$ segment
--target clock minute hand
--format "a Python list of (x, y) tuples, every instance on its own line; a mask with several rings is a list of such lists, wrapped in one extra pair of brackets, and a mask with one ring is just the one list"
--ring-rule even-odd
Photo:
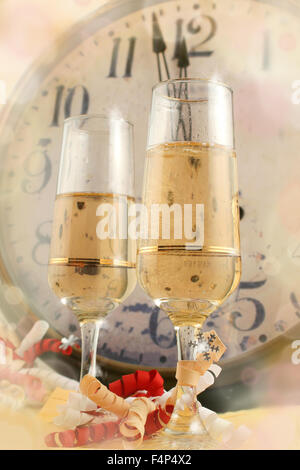
[(179, 78), (186, 78), (187, 76), (187, 68), (190, 64), (188, 50), (187, 52), (187, 47), (185, 38), (183, 38), (178, 48), (178, 53), (177, 51), (176, 57), (178, 60), (177, 64), (179, 68), (180, 72), (179, 73)]
[(159, 78), (159, 81), (162, 81), (162, 73), (160, 61), (160, 56), (162, 56), (166, 73), (168, 80), (170, 77), (170, 75), (165, 55), (165, 52), (167, 48), (167, 46), (163, 37), (158, 21), (157, 17), (155, 13), (153, 13), (152, 16), (152, 23), (153, 37), (152, 41), (153, 47), (153, 52), (156, 54), (157, 58), (157, 62)]
[[(177, 138), (178, 138), (181, 127), (183, 135), (184, 140), (191, 140), (192, 136), (192, 130), (191, 109), (190, 104), (186, 102), (185, 107), (185, 113), (180, 105), (179, 112), (179, 117), (177, 129), (176, 134)], [(177, 64), (179, 68), (179, 78), (187, 78), (187, 68), (190, 64), (188, 52), (185, 38), (183, 37), (178, 47), (176, 55), (176, 59), (178, 59)], [(179, 87), (178, 98), (188, 99), (188, 87), (187, 83), (182, 82)]]

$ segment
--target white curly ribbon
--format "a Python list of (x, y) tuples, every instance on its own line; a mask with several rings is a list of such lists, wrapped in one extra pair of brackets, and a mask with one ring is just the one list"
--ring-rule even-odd
[(17, 411), (23, 407), (24, 405), (25, 400), (24, 400), (17, 398), (10, 397), (10, 396), (5, 394), (5, 393), (0, 392), (0, 408), (4, 408), (6, 409), (8, 408), (14, 411)]
[(44, 368), (34, 367), (35, 368), (23, 369), (19, 371), (23, 374), (28, 374), (36, 377), (42, 380), (45, 385), (52, 390), (58, 387), (67, 390), (75, 391), (79, 390), (79, 383), (75, 380), (66, 377), (53, 371), (54, 370)]
[(18, 347), (20, 343), (19, 339), (15, 331), (12, 327), (12, 326), (2, 322), (0, 324), (0, 337), (10, 341), (15, 347)]
[(216, 364), (212, 364), (209, 368), (199, 379), (196, 389), (197, 395), (203, 392), (204, 391), (213, 384), (215, 380), (220, 374), (222, 370), (222, 368)]
[(57, 406), (57, 409), (60, 413), (53, 421), (56, 425), (71, 429), (78, 427), (76, 426), (84, 425), (91, 421), (95, 417), (84, 412), (97, 411), (97, 405), (93, 401), (79, 393), (70, 393), (66, 404)]
[[(196, 387), (196, 391), (197, 395), (203, 392), (214, 383), (215, 379), (219, 376), (222, 370), (221, 367), (213, 363), (209, 368), (199, 379), (198, 383)], [(186, 407), (188, 407), (193, 403), (194, 399), (194, 391), (189, 387), (183, 387), (184, 392), (176, 404), (177, 409), (182, 410)], [(172, 390), (169, 392), (173, 392), (173, 388)]]
[(9, 366), (11, 370), (16, 371), (20, 370), (24, 365), (25, 363), (23, 360), (19, 359), (14, 359), (14, 353), (12, 348), (6, 346), (5, 342), (0, 340), (0, 366)]
[(210, 410), (199, 405), (199, 414), (205, 427), (210, 435), (216, 440), (220, 442), (228, 448), (231, 449), (237, 449), (250, 437), (252, 433), (249, 428), (244, 425), (242, 425), (237, 428), (229, 421), (219, 417), (216, 413)]
[(5, 343), (1, 340), (0, 341), (0, 365), (5, 365), (7, 363), (6, 354), (6, 347)]
[(6, 409), (8, 408), (14, 411), (16, 411), (23, 407), (25, 402), (25, 394), (23, 389), (17, 385), (13, 384), (6, 380), (2, 380), (0, 383), (0, 407)]
[(155, 397), (155, 400), (158, 405), (163, 408), (165, 408), (167, 401), (174, 395), (176, 391), (176, 387), (173, 388), (168, 391), (165, 391), (164, 394), (158, 397)]
[(21, 357), (23, 357), (24, 353), (33, 346), (33, 345), (42, 340), (48, 330), (49, 326), (47, 322), (43, 320), (38, 320), (33, 326), (29, 332), (24, 338), (19, 346), (16, 350), (16, 354), (17, 354)]

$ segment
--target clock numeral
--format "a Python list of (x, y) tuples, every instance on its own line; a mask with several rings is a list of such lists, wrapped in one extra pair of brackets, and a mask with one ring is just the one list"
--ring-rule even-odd
[[(121, 37), (116, 37), (113, 41), (114, 43), (111, 60), (110, 65), (109, 73), (107, 77), (110, 78), (117, 78), (117, 66), (118, 60), (121, 41)], [(125, 71), (123, 77), (128, 78), (132, 76), (132, 70), (136, 41), (137, 37), (130, 37), (128, 40), (129, 42), (126, 62), (125, 67)]]
[(292, 304), (296, 310), (296, 316), (300, 318), (300, 305), (298, 301), (294, 292), (293, 291), (290, 295), (290, 299)]
[(41, 261), (41, 251), (44, 245), (50, 245), (50, 230), (52, 221), (45, 221), (38, 225), (35, 233), (37, 240), (37, 242), (33, 248), (32, 253), (32, 258), (34, 262), (40, 266), (44, 266), (48, 264), (48, 251), (43, 250), (43, 255), (44, 259)]
[(237, 311), (232, 312), (230, 318), (231, 322), (235, 328), (239, 331), (251, 331), (257, 329), (263, 322), (265, 318), (265, 309), (262, 303), (258, 300), (254, 298), (248, 297), (240, 297), (239, 295), (241, 289), (255, 289), (263, 286), (266, 282), (266, 279), (261, 281), (253, 282), (241, 282), (238, 288), (236, 297), (234, 302), (245, 302), (252, 303), (255, 309), (255, 316), (254, 320), (252, 324), (249, 328), (242, 328), (237, 324), (237, 320), (243, 316), (241, 312)]
[(170, 325), (171, 336), (167, 336), (166, 334), (159, 334), (159, 332), (162, 322), (169, 321), (167, 317), (163, 316), (159, 318), (160, 314), (160, 310), (156, 307), (151, 314), (149, 321), (149, 333), (151, 338), (154, 343), (162, 348), (169, 349), (176, 345), (176, 336), (174, 330)]
[[(192, 47), (189, 53), (190, 57), (208, 57), (212, 55), (213, 54), (213, 50), (197, 50), (200, 48), (214, 37), (216, 33), (217, 27), (216, 21), (211, 17), (209, 16), (204, 15), (202, 18), (207, 20), (209, 23), (209, 30), (203, 40), (196, 45)], [(191, 21), (188, 26), (188, 30), (193, 34), (196, 34), (201, 31), (201, 26), (199, 25), (195, 26), (194, 24), (194, 20), (191, 20)]]
[(61, 112), (62, 104), (63, 108), (64, 120), (71, 116), (73, 100), (77, 94), (77, 91), (81, 89), (82, 90), (82, 94), (80, 110), (80, 114), (86, 114), (88, 110), (89, 106), (89, 95), (88, 91), (85, 87), (81, 85), (77, 85), (71, 88), (67, 89), (67, 95), (63, 106), (63, 100), (65, 88), (64, 84), (56, 87), (56, 96), (55, 100), (54, 111), (52, 121), (50, 125), (52, 127), (59, 127), (59, 119)]
[(26, 175), (30, 177), (22, 180), (21, 186), (23, 191), (28, 194), (35, 194), (41, 192), (45, 187), (49, 181), (51, 177), (51, 161), (48, 155), (46, 150), (35, 150), (28, 156), (24, 163), (23, 167)]
[[(206, 34), (201, 41), (191, 48), (188, 52), (190, 57), (208, 57), (212, 55), (214, 51), (209, 49), (205, 50), (202, 50), (202, 46), (212, 39), (215, 35), (217, 30), (217, 25), (215, 20), (211, 16), (203, 15), (199, 21), (195, 18), (191, 19), (187, 25), (187, 30), (190, 34), (195, 35), (201, 33), (203, 26), (201, 23), (204, 21), (208, 22), (209, 28)], [(176, 38), (173, 59), (177, 59), (178, 58), (181, 45), (183, 38), (183, 19), (178, 19), (176, 23)]]

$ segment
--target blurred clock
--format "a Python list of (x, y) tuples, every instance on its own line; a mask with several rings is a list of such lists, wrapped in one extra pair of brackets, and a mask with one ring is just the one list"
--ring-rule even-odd
[[(110, 2), (74, 28), (49, 50), (23, 77), (4, 112), (1, 120), (0, 243), (2, 282), (2, 308), (7, 317), (17, 323), (26, 315), (45, 318), (50, 322), (54, 334), (65, 335), (78, 333), (78, 326), (72, 314), (59, 303), (47, 285), (47, 261), (63, 119), (78, 113), (104, 113), (123, 116), (134, 123), (137, 178), (137, 191), (140, 195), (147, 130), (147, 121), (152, 87), (157, 81), (182, 76), (212, 78), (228, 83), (234, 89), (237, 147), (239, 166), (243, 276), (239, 287), (226, 304), (209, 318), (206, 326), (216, 328), (229, 349), (223, 363), (229, 368), (244, 363), (250, 355), (267, 351), (300, 322), (300, 292), (298, 278), (300, 262), (300, 243), (299, 190), (300, 106), (293, 104), (294, 83), (299, 78), (300, 62), (300, 10), (296, 1), (217, 0), (181, 0), (157, 1), (123, 0)], [(103, 326), (98, 352), (109, 364), (133, 368), (137, 366), (174, 367), (176, 362), (175, 338), (171, 323), (138, 288), (128, 301), (111, 315)]]

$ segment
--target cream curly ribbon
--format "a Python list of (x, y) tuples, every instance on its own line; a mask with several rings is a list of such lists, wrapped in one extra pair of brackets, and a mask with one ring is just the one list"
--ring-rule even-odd
[(16, 354), (18, 354), (18, 356), (23, 357), (24, 353), (33, 346), (33, 345), (42, 340), (46, 333), (49, 328), (49, 324), (46, 321), (42, 320), (38, 320), (33, 326), (29, 332), (24, 338), (19, 346), (16, 350)]
[(36, 367), (33, 368), (20, 370), (19, 372), (23, 374), (29, 374), (38, 378), (42, 380), (45, 385), (52, 390), (58, 387), (67, 390), (75, 391), (75, 392), (79, 390), (79, 382), (64, 376), (57, 373), (51, 369)]
[(143, 440), (145, 430), (144, 429), (148, 414), (156, 409), (155, 403), (146, 397), (135, 398), (134, 400), (126, 400), (118, 396), (110, 391), (95, 378), (90, 375), (86, 375), (80, 383), (80, 389), (82, 393), (99, 406), (110, 412), (124, 419), (120, 426), (120, 431), (123, 437), (124, 448), (135, 448), (139, 446)]
[[(199, 377), (196, 387), (195, 385), (197, 395), (204, 391), (213, 384), (215, 380), (220, 374), (222, 370), (221, 367), (215, 364), (212, 364), (205, 373)], [(175, 387), (166, 392), (162, 396), (155, 398), (156, 403), (158, 403), (163, 409), (168, 405), (174, 405), (176, 400), (176, 393), (177, 387)], [(186, 405), (187, 407), (191, 401), (192, 402), (195, 394), (191, 390), (191, 393), (187, 392), (183, 393), (177, 403), (178, 409), (184, 409)]]
[(99, 382), (96, 378), (88, 374), (83, 377), (80, 383), (80, 391), (91, 400), (104, 409), (113, 413), (119, 417), (124, 417), (128, 412), (130, 406), (128, 402), (123, 399), (123, 398), (116, 395), (112, 392), (105, 386)]
[(145, 397), (141, 397), (135, 399), (131, 404), (127, 416), (124, 420), (120, 425), (120, 431), (123, 437), (123, 444), (125, 449), (131, 449), (139, 447), (142, 443), (145, 431), (145, 425), (147, 418), (148, 414), (156, 409), (155, 403), (149, 399)]

